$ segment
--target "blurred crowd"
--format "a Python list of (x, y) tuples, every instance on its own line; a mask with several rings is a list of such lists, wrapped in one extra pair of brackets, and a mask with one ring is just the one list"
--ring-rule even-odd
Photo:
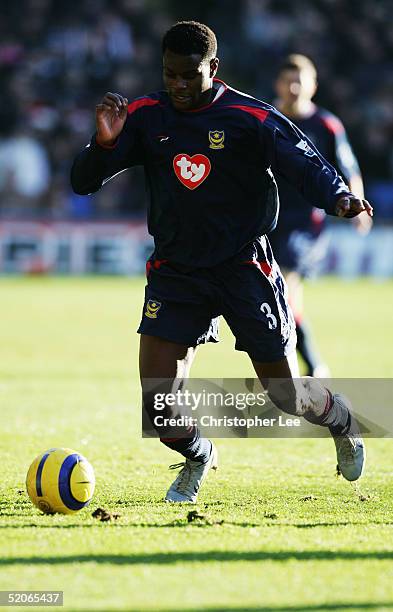
[(309, 55), (318, 67), (320, 87), (315, 101), (339, 115), (346, 126), (368, 187), (374, 191), (393, 217), (393, 31), (391, 25), (392, 3), (388, 0), (199, 0), (167, 0), (80, 0), (76, 3), (51, 0), (3, 0), (0, 5), (0, 77), (2, 96), (0, 111), (0, 218), (96, 219), (129, 217), (143, 214), (146, 199), (142, 173), (138, 168), (123, 174), (92, 198), (74, 196), (69, 185), (69, 170), (74, 156), (89, 140), (94, 128), (94, 108), (107, 90), (118, 91), (130, 99), (161, 87), (161, 36), (178, 19), (196, 19), (207, 23), (217, 32), (221, 62), (219, 76), (237, 88), (271, 102), (274, 96), (272, 86), (277, 68), (284, 56), (293, 51)]

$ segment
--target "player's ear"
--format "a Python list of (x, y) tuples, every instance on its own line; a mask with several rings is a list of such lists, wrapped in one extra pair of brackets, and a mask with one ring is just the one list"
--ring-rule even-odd
[(219, 58), (216, 57), (210, 60), (210, 78), (212, 78), (216, 75), (218, 68), (219, 62)]

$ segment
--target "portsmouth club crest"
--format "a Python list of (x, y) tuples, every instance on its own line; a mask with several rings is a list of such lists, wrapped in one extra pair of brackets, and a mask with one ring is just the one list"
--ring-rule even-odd
[(151, 299), (149, 299), (146, 305), (146, 310), (144, 314), (149, 318), (154, 319), (158, 318), (157, 317), (158, 312), (161, 307), (161, 303)]
[(224, 149), (225, 131), (212, 130), (210, 131), (209, 132), (209, 148), (214, 149)]

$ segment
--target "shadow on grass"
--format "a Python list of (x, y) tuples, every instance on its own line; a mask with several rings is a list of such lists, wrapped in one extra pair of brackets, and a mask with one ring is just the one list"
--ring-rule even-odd
[[(127, 612), (155, 612), (158, 610), (161, 612), (250, 612), (328, 612), (332, 610), (344, 610), (348, 611), (371, 610), (393, 609), (393, 603), (371, 602), (360, 602), (358, 603), (340, 603), (291, 606), (275, 606), (271, 607), (259, 606), (238, 607), (234, 606), (217, 607), (179, 608), (132, 608), (128, 608)], [(106, 612), (117, 612), (119, 609), (106, 609)], [(74, 610), (68, 609), (68, 612), (80, 612), (80, 610)]]
[(5, 518), (17, 517), (26, 518), (26, 517), (28, 513), (26, 512), (17, 512), (10, 511), (6, 512), (0, 512), (0, 519)]
[(54, 529), (93, 528), (94, 527), (133, 528), (184, 528), (206, 528), (227, 525), (245, 528), (255, 528), (262, 527), (264, 524), (256, 523), (224, 521), (222, 523), (219, 521), (196, 521), (188, 522), (187, 519), (180, 519), (180, 520), (162, 524), (141, 522), (137, 523), (133, 522), (124, 523), (120, 523), (116, 521), (96, 521), (95, 523), (81, 524), (57, 525), (32, 523), (16, 525), (0, 525), (0, 529), (23, 529), (27, 528)]
[(393, 522), (381, 520), (382, 521), (365, 520), (367, 521), (348, 521), (326, 522), (304, 523), (281, 523), (280, 526), (291, 526), (295, 527), (299, 529), (307, 529), (321, 527), (334, 527), (351, 526), (349, 527), (358, 526), (368, 526), (372, 525), (389, 526), (393, 525)]
[[(323, 604), (292, 606), (275, 606), (271, 607), (259, 606), (238, 607), (234, 606), (225, 606), (225, 608), (218, 607), (188, 608), (183, 608), (181, 612), (270, 612), (329, 612), (329, 610), (370, 610), (393, 609), (393, 603), (372, 603), (367, 601), (362, 603), (352, 603)], [(154, 608), (158, 612), (176, 612), (176, 608)], [(129, 612), (132, 612), (132, 608), (129, 608)]]
[(335, 561), (339, 560), (350, 561), (375, 560), (393, 560), (393, 551), (374, 551), (370, 552), (360, 551), (297, 551), (220, 551), (212, 550), (203, 552), (197, 551), (192, 552), (137, 554), (122, 555), (108, 554), (31, 557), (6, 557), (0, 558), (0, 566), (25, 565), (60, 565), (76, 563), (92, 563), (118, 565), (125, 565), (148, 564), (165, 565), (190, 562), (213, 562), (276, 561), (280, 562), (289, 560), (306, 561)]
[[(363, 603), (352, 603), (323, 604), (292, 606), (275, 606), (271, 607), (249, 606), (245, 607), (227, 606), (224, 609), (219, 606), (215, 607), (191, 608), (182, 608), (182, 612), (270, 612), (329, 612), (329, 610), (372, 610), (393, 609), (393, 603), (372, 603), (367, 601)], [(176, 608), (154, 608), (158, 612), (176, 612)], [(129, 612), (132, 612), (132, 608), (128, 608)], [(147, 612), (150, 609), (146, 608)], [(71, 609), (69, 612), (73, 612)]]
[[(204, 528), (233, 526), (242, 528), (291, 527), (299, 529), (307, 529), (318, 528), (368, 526), (372, 525), (389, 526), (393, 525), (393, 521), (348, 521), (326, 522), (304, 523), (292, 523), (282, 522), (278, 519), (273, 519), (266, 517), (262, 523), (228, 521), (224, 519), (220, 522), (208, 517), (200, 521), (196, 520), (189, 522), (186, 518), (180, 519), (165, 523), (139, 522), (132, 522), (112, 521), (104, 522), (100, 521), (68, 524), (32, 523), (12, 524), (0, 525), (0, 530), (5, 529), (28, 529), (32, 528), (47, 529), (88, 529), (96, 527), (115, 528), (147, 528), (151, 529), (174, 528)], [(37, 516), (37, 520), (43, 519), (48, 520), (43, 514), (42, 517)], [(9, 516), (20, 517), (18, 516), (27, 517), (24, 515), (17, 514), (15, 515), (11, 514)]]

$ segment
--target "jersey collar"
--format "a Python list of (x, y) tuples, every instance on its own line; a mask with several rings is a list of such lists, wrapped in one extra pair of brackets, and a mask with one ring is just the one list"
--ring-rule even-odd
[(214, 105), (222, 96), (226, 92), (228, 88), (227, 84), (220, 79), (214, 78), (213, 81), (213, 88), (217, 91), (212, 101), (208, 104), (201, 107), (195, 109), (187, 110), (181, 112), (188, 113), (194, 113), (198, 112), (203, 111)]

